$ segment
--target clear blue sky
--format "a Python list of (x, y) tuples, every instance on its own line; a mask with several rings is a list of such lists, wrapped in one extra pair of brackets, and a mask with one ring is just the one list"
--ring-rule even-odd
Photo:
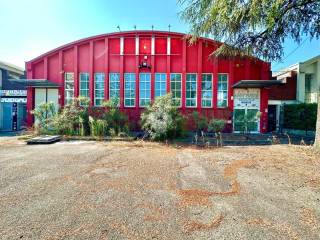
[[(183, 32), (188, 32), (189, 27), (180, 20), (178, 16), (180, 9), (176, 0), (67, 0), (0, 0), (0, 60), (6, 61), (24, 67), (24, 62), (52, 49), (69, 42), (94, 35), (112, 32), (117, 30), (116, 26), (120, 24), (121, 30), (133, 30), (133, 26), (137, 24), (137, 29), (150, 29), (153, 24), (156, 30), (167, 30), (170, 23), (172, 31)], [(281, 63), (273, 63), (274, 70), (299, 62), (320, 54), (320, 40), (315, 40), (311, 41), (308, 40)], [(292, 52), (298, 45), (289, 40), (285, 44), (285, 56)]]

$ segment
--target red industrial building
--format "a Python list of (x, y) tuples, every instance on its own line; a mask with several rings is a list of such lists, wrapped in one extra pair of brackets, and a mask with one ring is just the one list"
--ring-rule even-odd
[(210, 54), (222, 43), (206, 38), (200, 38), (194, 45), (189, 45), (187, 35), (180, 33), (156, 31), (127, 31), (100, 35), (79, 40), (65, 45), (44, 54), (26, 63), (27, 78), (30, 82), (27, 97), (28, 123), (32, 124), (34, 120), (30, 111), (43, 101), (53, 101), (59, 106), (63, 106), (71, 101), (74, 97), (83, 96), (89, 97), (93, 106), (99, 107), (103, 101), (115, 97), (120, 97), (120, 107), (129, 117), (131, 123), (138, 123), (140, 114), (148, 103), (153, 101), (155, 97), (171, 92), (174, 99), (184, 115), (196, 110), (211, 117), (228, 119), (228, 131), (238, 131), (242, 123), (244, 114), (257, 114), (258, 118), (250, 126), (252, 132), (266, 132), (268, 121), (268, 87), (276, 82), (271, 80), (270, 64), (255, 58), (245, 58), (223, 59), (210, 58)]

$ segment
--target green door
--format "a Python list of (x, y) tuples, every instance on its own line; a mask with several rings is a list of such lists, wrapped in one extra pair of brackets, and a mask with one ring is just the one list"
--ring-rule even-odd
[(252, 132), (258, 132), (259, 130), (259, 125), (260, 113), (258, 109), (234, 109), (234, 122), (234, 131), (237, 132), (249, 133)]

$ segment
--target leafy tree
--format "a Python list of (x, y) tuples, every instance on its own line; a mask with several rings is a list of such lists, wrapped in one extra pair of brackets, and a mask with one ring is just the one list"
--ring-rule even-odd
[(103, 101), (103, 106), (108, 109), (104, 115), (104, 119), (106, 122), (108, 130), (110, 135), (114, 136), (118, 136), (121, 132), (125, 132), (125, 133), (129, 131), (128, 122), (128, 118), (126, 114), (120, 111), (119, 106), (119, 100), (118, 98), (114, 98), (108, 101), (104, 102)]
[[(320, 0), (223, 0), (178, 0), (183, 8), (181, 16), (191, 27), (191, 42), (195, 41), (199, 36), (210, 36), (216, 40), (224, 42), (211, 55), (218, 57), (225, 56), (223, 57), (250, 55), (262, 58), (268, 61), (281, 60), (283, 56), (283, 43), (286, 38), (290, 38), (299, 44), (303, 36), (319, 39), (320, 35)], [(318, 106), (317, 129), (315, 147), (320, 149), (320, 104)], [(320, 93), (318, 95), (318, 102), (320, 103)]]
[(159, 140), (170, 139), (178, 137), (182, 135), (183, 129), (184, 120), (174, 103), (171, 94), (167, 94), (167, 95), (156, 98), (152, 105), (148, 106), (141, 116), (141, 122), (142, 128), (149, 134), (151, 138), (155, 140)]

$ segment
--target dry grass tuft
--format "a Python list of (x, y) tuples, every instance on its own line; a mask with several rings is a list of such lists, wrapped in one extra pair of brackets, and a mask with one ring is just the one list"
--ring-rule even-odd
[(311, 209), (306, 208), (302, 208), (300, 212), (300, 222), (305, 225), (306, 225), (312, 229), (314, 232), (318, 227), (318, 222), (315, 213), (315, 211)]

